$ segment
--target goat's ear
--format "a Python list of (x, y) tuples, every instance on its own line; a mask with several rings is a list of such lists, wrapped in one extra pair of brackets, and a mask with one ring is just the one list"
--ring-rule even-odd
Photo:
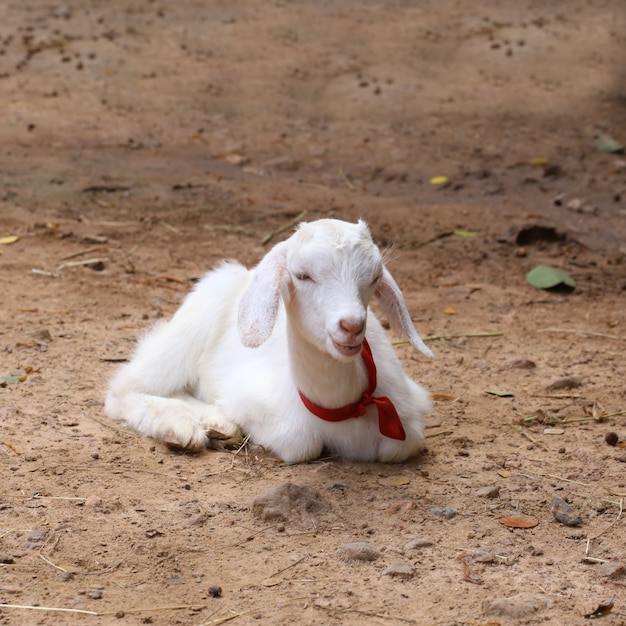
[(413, 347), (420, 351), (429, 358), (433, 358), (433, 353), (425, 344), (414, 328), (410, 315), (408, 311), (401, 291), (390, 272), (384, 266), (382, 278), (378, 281), (375, 294), (379, 300), (381, 308), (387, 317), (393, 329), (401, 331), (407, 338)]
[(240, 299), (238, 311), (238, 327), (241, 340), (245, 347), (258, 347), (268, 339), (274, 327), (279, 309), (281, 285), (286, 276), (286, 241), (278, 244), (265, 256), (254, 270), (252, 279)]

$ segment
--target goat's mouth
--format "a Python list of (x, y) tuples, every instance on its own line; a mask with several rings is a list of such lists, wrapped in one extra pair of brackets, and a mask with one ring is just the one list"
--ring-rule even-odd
[(362, 342), (354, 345), (348, 345), (340, 343), (333, 339), (333, 346), (342, 356), (351, 357), (358, 355), (360, 353), (362, 346)]

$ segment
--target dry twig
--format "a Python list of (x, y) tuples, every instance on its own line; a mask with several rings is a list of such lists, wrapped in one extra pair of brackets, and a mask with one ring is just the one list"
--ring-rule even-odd
[(262, 241), (262, 244), (265, 245), (269, 243), (274, 237), (284, 232), (297, 225), (306, 215), (308, 211), (304, 210), (300, 213), (293, 219), (281, 227), (265, 236)]
[(614, 340), (622, 340), (626, 339), (626, 338), (592, 331), (588, 331), (575, 329), (565, 329), (548, 327), (550, 328), (540, 329), (536, 332), (549, 332), (581, 335), (599, 337)]
[(90, 253), (95, 252), (99, 249), (96, 247), (92, 247), (86, 249), (69, 254), (65, 256), (60, 259), (62, 261), (67, 261), (78, 257), (87, 254), (92, 254)]
[(178, 610), (191, 609), (196, 607), (193, 605), (181, 605), (158, 607), (151, 607), (132, 609), (125, 609), (117, 611), (107, 611), (103, 612), (57, 607), (8, 604), (2, 602), (0, 608), (10, 608), (28, 610), (33, 610), (81, 614), (96, 616), (114, 616), (122, 613), (127, 614), (149, 612), (157, 612)]
[(586, 541), (585, 558), (589, 558), (589, 551), (591, 542), (597, 539), (603, 535), (611, 529), (618, 523), (621, 518), (623, 513), (624, 503), (624, 498), (620, 498), (619, 503), (619, 511), (617, 516), (615, 520), (601, 531), (593, 536), (592, 537), (588, 537)]
[(332, 611), (342, 613), (352, 613), (369, 617), (403, 622), (413, 624), (417, 624), (416, 620), (411, 618), (407, 618), (395, 615), (388, 615), (355, 609), (334, 607), (327, 607), (319, 604), (313, 603), (314, 607), (328, 611)]

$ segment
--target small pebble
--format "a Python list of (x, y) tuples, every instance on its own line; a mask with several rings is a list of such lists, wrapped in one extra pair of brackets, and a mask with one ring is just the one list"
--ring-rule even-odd
[(601, 576), (610, 579), (614, 579), (623, 577), (626, 573), (626, 563), (620, 562), (616, 562), (608, 561), (598, 566), (596, 572)]
[(91, 458), (95, 460), (99, 459), (100, 457), (99, 453), (95, 451), (91, 453)]
[(457, 510), (451, 507), (431, 507), (429, 510), (430, 513), (438, 517), (448, 520), (452, 519), (458, 514)]
[(367, 542), (356, 542), (352, 543), (346, 544), (337, 549), (336, 556), (343, 561), (373, 561), (379, 558), (381, 554), (379, 550)]
[(616, 446), (619, 442), (619, 437), (617, 433), (613, 432), (608, 432), (605, 436), (605, 442), (610, 446)]
[(85, 501), (85, 507), (90, 508), (94, 508), (100, 506), (102, 503), (102, 498), (96, 495), (89, 495)]
[(221, 586), (213, 585), (209, 587), (208, 592), (210, 597), (214, 598), (218, 598), (222, 597), (222, 590)]
[(90, 598), (93, 599), (101, 599), (103, 596), (103, 590), (101, 589), (94, 589), (89, 591), (88, 591), (86, 595)]
[(404, 547), (406, 551), (418, 550), (424, 548), (429, 547), (433, 545), (433, 541), (426, 539), (414, 539), (406, 543)]
[(494, 499), (499, 497), (500, 490), (500, 486), (496, 485), (490, 485), (478, 489), (474, 492), (476, 496), (485, 498)]
[(572, 376), (568, 376), (556, 380), (545, 388), (548, 391), (555, 391), (578, 388), (583, 385), (582, 379), (578, 377)]
[(561, 498), (555, 496), (553, 499), (552, 508), (552, 512), (556, 520), (567, 526), (577, 526), (583, 523), (582, 518), (576, 513), (572, 507)]
[(536, 363), (526, 358), (519, 357), (514, 359), (508, 363), (508, 368), (513, 369), (532, 369), (536, 368)]
[(411, 578), (414, 574), (414, 569), (411, 563), (405, 562), (399, 562), (389, 566), (383, 570), (382, 575), (386, 576), (402, 578)]
[(483, 603), (483, 610), (489, 614), (515, 618), (518, 619), (527, 617), (545, 610), (550, 607), (550, 599), (545, 595), (522, 593), (514, 596), (495, 598), (487, 600)]
[(470, 557), (473, 562), (486, 564), (490, 564), (496, 562), (496, 558), (495, 554), (487, 550), (483, 549), (479, 549), (472, 553)]

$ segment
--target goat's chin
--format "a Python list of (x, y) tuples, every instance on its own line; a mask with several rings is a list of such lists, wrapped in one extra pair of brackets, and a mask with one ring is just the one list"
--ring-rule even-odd
[(331, 338), (330, 341), (331, 347), (330, 354), (336, 359), (343, 362), (350, 362), (359, 355), (360, 355), (362, 347), (362, 343), (354, 345), (345, 345)]

